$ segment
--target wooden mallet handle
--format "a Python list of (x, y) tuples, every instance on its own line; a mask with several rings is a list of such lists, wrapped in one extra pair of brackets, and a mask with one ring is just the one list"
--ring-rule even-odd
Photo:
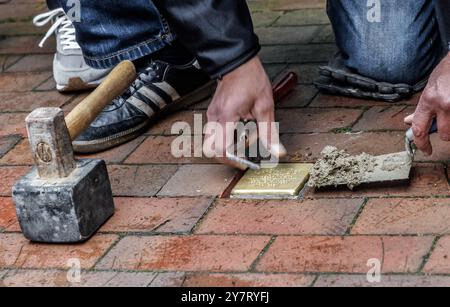
[(100, 86), (74, 108), (66, 117), (66, 123), (71, 139), (74, 140), (86, 130), (89, 126), (108, 104), (112, 102), (112, 100), (124, 92), (136, 78), (136, 70), (133, 63), (130, 61), (123, 61), (113, 69), (106, 79), (102, 82)]

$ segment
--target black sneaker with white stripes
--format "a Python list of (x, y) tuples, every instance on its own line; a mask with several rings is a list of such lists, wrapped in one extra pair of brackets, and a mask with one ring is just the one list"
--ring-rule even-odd
[(138, 77), (126, 92), (117, 98), (109, 105), (80, 137), (73, 142), (74, 150), (79, 153), (93, 153), (103, 151), (127, 142), (137, 137), (163, 116), (204, 100), (211, 95), (215, 86), (215, 82), (211, 81), (208, 75), (201, 70), (197, 61), (193, 60), (186, 64), (174, 65), (161, 60), (155, 60), (141, 69)]

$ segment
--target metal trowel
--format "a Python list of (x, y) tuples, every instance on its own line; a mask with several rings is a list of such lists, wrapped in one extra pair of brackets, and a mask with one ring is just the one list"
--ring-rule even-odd
[[(366, 174), (363, 183), (386, 182), (407, 180), (410, 178), (410, 174), (416, 151), (416, 148), (414, 144), (414, 134), (412, 128), (406, 133), (405, 140), (405, 147), (406, 151), (397, 153), (384, 155), (375, 157), (377, 166), (373, 172)], [(436, 119), (434, 119), (432, 126), (429, 132), (430, 135), (438, 132), (438, 128)]]
[[(413, 130), (411, 129), (406, 133), (405, 140), (405, 151), (397, 153), (383, 155), (374, 157), (375, 161), (374, 165), (375, 165), (374, 169), (365, 173), (361, 179), (361, 184), (387, 183), (388, 182), (397, 182), (409, 180), (414, 159), (415, 158), (416, 148), (414, 144), (414, 137)], [(430, 135), (438, 132), (437, 121), (435, 119), (429, 132)], [(334, 186), (348, 185), (348, 182), (333, 182), (329, 185), (321, 186), (323, 188)]]
[[(369, 183), (388, 182), (408, 180), (410, 177), (412, 166), (415, 156), (416, 150), (414, 143), (414, 134), (412, 128), (406, 133), (405, 140), (405, 147), (406, 151), (397, 153), (384, 155), (375, 157), (377, 166), (373, 172), (367, 173), (363, 179), (363, 183)], [(436, 119), (434, 119), (432, 126), (429, 132), (430, 135), (438, 132), (438, 128)]]

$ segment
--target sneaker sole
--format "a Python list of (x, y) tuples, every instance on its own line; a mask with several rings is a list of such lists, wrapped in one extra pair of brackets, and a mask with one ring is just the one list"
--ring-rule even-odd
[(211, 96), (217, 84), (213, 81), (188, 95), (169, 105), (165, 108), (148, 119), (143, 123), (137, 126), (117, 134), (101, 139), (90, 141), (73, 141), (73, 148), (76, 153), (85, 154), (89, 154), (101, 152), (123, 144), (132, 140), (140, 136), (153, 124), (160, 119), (175, 112), (203, 101)]
[(98, 87), (105, 78), (104, 76), (103, 78), (88, 83), (79, 78), (71, 78), (68, 83), (64, 85), (58, 84), (56, 86), (57, 91), (63, 93), (75, 92), (76, 91), (90, 90), (95, 88)]

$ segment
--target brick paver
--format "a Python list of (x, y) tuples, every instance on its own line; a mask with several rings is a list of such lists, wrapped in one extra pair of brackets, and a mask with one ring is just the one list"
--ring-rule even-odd
[(132, 199), (128, 198), (118, 198), (115, 200), (116, 212), (113, 218), (105, 225), (101, 229), (101, 231), (108, 232), (136, 232), (181, 233), (189, 233), (206, 211), (211, 204), (211, 198), (136, 198)]
[(201, 286), (216, 287), (287, 287), (291, 286), (300, 287), (305, 287), (310, 286), (316, 277), (312, 275), (290, 274), (234, 274), (204, 274), (200, 273), (198, 274), (192, 274), (188, 275), (183, 285), (187, 287), (197, 287)]
[(16, 216), (16, 212), (15, 207), (13, 203), (12, 198), (6, 197), (0, 197), (0, 231), (4, 230), (7, 231), (18, 231), (19, 229), (18, 222)]
[(231, 234), (235, 233), (246, 234), (303, 234), (344, 235), (350, 225), (358, 212), (363, 202), (360, 198), (353, 200), (307, 200), (302, 202), (294, 201), (283, 202), (275, 201), (254, 202), (248, 201), (221, 201), (211, 211), (198, 229), (198, 233), (224, 233)]
[[(116, 204), (116, 213), (90, 241), (76, 245), (46, 245), (29, 243), (21, 234), (11, 196), (11, 187), (33, 164), (24, 123), (26, 115), (39, 106), (62, 107), (67, 113), (89, 93), (58, 94), (52, 75), (52, 61), (55, 44), (54, 38), (50, 38), (43, 49), (37, 45), (46, 29), (33, 27), (31, 20), (34, 15), (45, 10), (44, 0), (12, 0), (0, 5), (0, 286), (247, 286), (450, 286), (450, 191), (449, 186), (450, 142), (440, 142), (438, 136), (433, 136), (434, 154), (430, 157), (417, 153), (410, 182), (349, 190), (320, 191), (306, 190), (302, 199), (269, 201), (218, 199), (234, 178), (236, 171), (205, 158), (174, 158), (171, 153), (171, 145), (181, 131), (171, 132), (173, 122), (184, 122), (192, 126), (195, 113), (201, 115), (205, 121), (209, 99), (160, 121), (139, 138), (115, 149), (81, 158), (100, 158), (107, 162)], [(299, 72), (299, 84), (295, 91), (277, 105), (277, 118), (281, 123), (282, 140), (290, 153), (284, 162), (315, 162), (325, 145), (335, 145), (352, 153), (385, 154), (404, 150), (404, 116), (413, 112), (421, 94), (395, 104), (319, 94), (312, 84), (318, 76), (318, 67), (326, 63), (335, 50), (334, 37), (325, 11), (326, 0), (249, 0), (257, 31), (263, 45), (261, 56), (270, 79), (275, 79), (285, 68)], [(383, 274), (380, 283), (369, 283), (366, 275), (369, 271), (368, 260), (373, 258), (380, 260)], [(78, 258), (83, 269), (80, 283), (68, 281), (69, 263)]]
[(450, 244), (450, 236), (446, 236), (439, 239), (431, 255), (429, 260), (424, 269), (424, 272), (432, 274), (434, 273), (443, 274), (450, 274), (450, 262), (449, 258)]
[(148, 270), (191, 271), (207, 271), (226, 272), (247, 271), (270, 240), (268, 236), (195, 236), (167, 236), (137, 237), (129, 236), (120, 241), (116, 246), (95, 268), (102, 269)]
[(320, 276), (314, 286), (317, 287), (450, 287), (450, 277), (446, 276), (428, 276), (406, 275), (384, 275), (379, 283), (377, 282), (371, 283), (367, 281), (367, 276), (355, 275), (331, 275), (327, 276)]
[(79, 259), (81, 268), (91, 269), (95, 264), (117, 239), (116, 235), (99, 235), (84, 244), (74, 245), (57, 245), (31, 244), (20, 234), (0, 234), (0, 268), (56, 268), (63, 269), (70, 268), (70, 259)]
[(278, 237), (256, 267), (258, 271), (269, 272), (296, 272), (300, 273), (311, 272), (318, 272), (329, 273), (336, 272), (365, 273), (369, 271), (367, 264), (369, 259), (379, 259), (382, 265), (382, 273), (414, 273), (419, 270), (424, 258), (431, 247), (433, 242), (433, 237), (345, 237)]
[(369, 201), (353, 229), (352, 233), (357, 234), (415, 234), (419, 235), (430, 234), (448, 234), (450, 231), (450, 201), (448, 198), (442, 199), (429, 198), (429, 199), (396, 199), (376, 199)]

